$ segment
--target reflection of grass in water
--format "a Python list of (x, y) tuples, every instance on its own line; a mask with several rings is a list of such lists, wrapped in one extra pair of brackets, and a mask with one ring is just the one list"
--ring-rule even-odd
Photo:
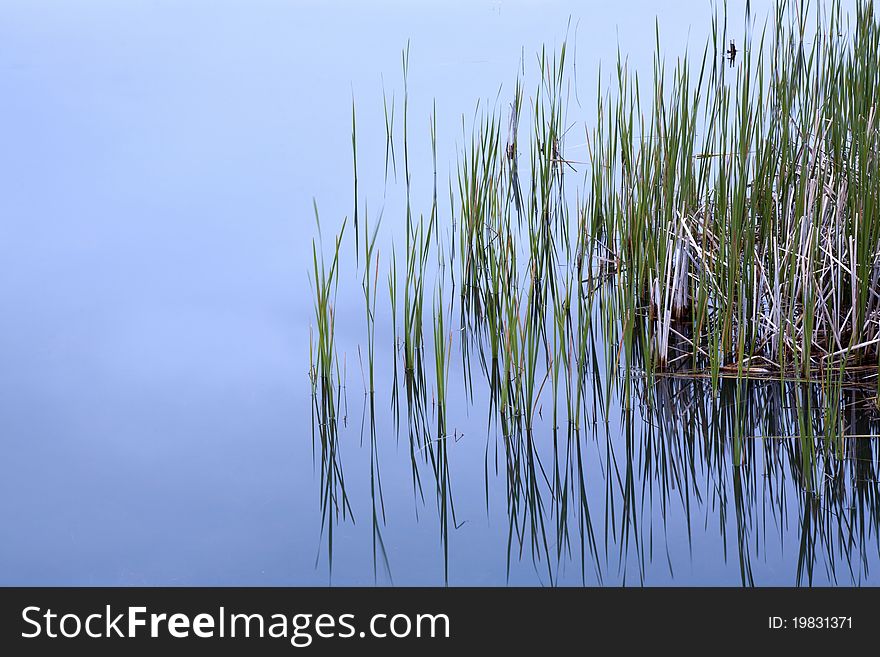
[[(780, 3), (769, 27), (755, 34), (749, 15), (738, 61), (726, 62), (722, 54), (730, 37), (726, 13), (716, 18), (699, 62), (686, 56), (667, 68), (658, 43), (649, 85), (618, 55), (611, 91), (596, 94), (596, 124), (586, 134), (586, 161), (577, 163), (565, 154), (575, 124), (568, 119), (571, 84), (564, 42), (557, 56), (539, 53), (540, 82), (526, 104), (519, 75), (506, 121), (496, 109), (478, 108), (450, 190), (451, 224), (444, 222), (438, 211), (436, 105), (429, 121), (434, 173), (430, 215), (413, 212), (409, 134), (409, 45), (403, 54), (402, 142), (395, 151), (395, 99), (383, 93), (386, 140), (385, 181), (401, 153), (406, 191), (405, 258), (391, 251), (388, 278), (394, 345), (392, 411), (399, 426), (398, 353), (402, 365), (414, 492), (423, 500), (421, 462), (432, 464), (447, 574), (449, 486), (447, 382), (453, 334), (459, 333), (465, 395), (473, 401), (475, 372), (482, 371), (489, 389), (488, 428), (500, 430), (508, 485), (509, 551), (545, 561), (549, 578), (572, 546), (570, 528), (578, 526), (580, 560), (601, 578), (612, 540), (622, 563), (632, 549), (642, 579), (653, 548), (653, 528), (642, 519), (648, 476), (683, 478), (682, 463), (695, 467), (693, 453), (673, 457), (640, 438), (640, 414), (652, 422), (670, 388), (700, 390), (690, 401), (719, 424), (709, 432), (729, 442), (738, 552), (743, 584), (753, 583), (750, 553), (754, 491), (754, 410), (763, 406), (749, 378), (784, 377), (809, 393), (789, 395), (794, 408), (785, 421), (798, 462), (790, 464), (806, 497), (818, 495), (828, 481), (816, 470), (822, 462), (845, 461), (850, 444), (840, 400), (855, 382), (876, 386), (880, 301), (877, 90), (880, 31), (871, 3), (860, 3), (849, 31), (837, 2), (811, 24), (805, 9)], [(587, 437), (597, 435), (619, 405), (626, 450), (619, 460), (610, 439), (604, 451), (606, 490), (603, 547), (590, 512), (585, 451)], [(367, 310), (369, 387), (372, 394), (378, 255), (373, 256), (378, 226), (369, 234), (367, 214), (359, 215), (354, 103), (352, 121), (356, 232), (360, 215), (364, 224), (363, 284)], [(425, 356), (424, 298), (433, 284), (434, 390)], [(587, 176), (572, 205), (571, 173), (584, 166)], [(443, 303), (451, 281), (451, 300), (459, 304), (460, 326), (449, 326), (454, 307)], [(328, 362), (320, 328), (315, 372)], [(542, 423), (551, 423), (552, 459), (544, 449)], [(489, 506), (490, 448), (486, 442), (486, 502)], [(726, 491), (718, 525), (726, 533)], [(435, 428), (428, 420), (429, 398), (438, 416)], [(680, 436), (696, 430), (664, 422)], [(519, 136), (525, 106), (528, 139)], [(521, 171), (520, 150), (528, 154), (528, 170)], [(438, 271), (428, 268), (433, 248)], [(661, 491), (664, 518), (668, 488)]]
[[(801, 533), (796, 574), (797, 583), (811, 584), (818, 554), (824, 558), (829, 580), (837, 581), (839, 561), (854, 583), (869, 575), (858, 568), (867, 566), (866, 551), (870, 541), (876, 542), (880, 528), (880, 500), (877, 496), (877, 441), (863, 438), (878, 434), (877, 420), (856, 409), (872, 402), (860, 388), (844, 388), (830, 391), (815, 383), (725, 381), (716, 400), (709, 393), (710, 381), (665, 376), (657, 381), (649, 413), (648, 436), (657, 455), (653, 460), (674, 475), (664, 495), (677, 491), (687, 509), (692, 502), (682, 495), (690, 490), (703, 496), (707, 492), (726, 509), (731, 486), (734, 499), (737, 555), (744, 584), (753, 584), (751, 558), (766, 548), (766, 533), (776, 531), (782, 536), (790, 519), (792, 503), (786, 499), (785, 480), (794, 476), (801, 490), (794, 513)], [(823, 425), (829, 407), (839, 408), (841, 423), (835, 427), (836, 435)], [(701, 494), (697, 468), (705, 468), (707, 484)], [(740, 459), (739, 466), (730, 468), (726, 462), (727, 454)], [(725, 515), (720, 516), (720, 529), (727, 545)], [(657, 478), (656, 473), (646, 472), (643, 476)], [(749, 403), (737, 403), (738, 394)]]
[(393, 580), (390, 563), (382, 533), (382, 530), (386, 523), (385, 501), (379, 464), (378, 444), (376, 426), (375, 393), (367, 393), (364, 398), (364, 407), (362, 412), (361, 441), (362, 445), (367, 415), (367, 408), (369, 404), (369, 427), (370, 473), (371, 520), (372, 536), (372, 557), (374, 582), (378, 583), (379, 563), (393, 585)]

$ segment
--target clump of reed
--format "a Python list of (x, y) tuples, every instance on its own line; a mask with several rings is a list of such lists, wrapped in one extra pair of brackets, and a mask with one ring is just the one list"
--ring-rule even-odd
[(839, 3), (818, 10), (811, 28), (804, 2), (792, 9), (780, 1), (770, 30), (756, 36), (747, 28), (743, 55), (732, 82), (722, 59), (728, 33), (716, 24), (696, 74), (687, 58), (678, 60), (670, 86), (658, 51), (648, 108), (643, 110), (638, 79), (619, 63), (616, 93), (601, 103), (605, 131), (596, 131), (593, 152), (593, 189), (602, 193), (592, 207), (594, 229), (614, 261), (628, 308), (650, 321), (652, 364), (665, 369), (686, 362), (695, 370), (743, 375), (786, 372), (810, 375), (844, 364), (848, 368), (876, 362), (880, 340), (880, 176), (880, 141), (876, 113), (880, 75), (880, 27), (871, 2), (859, 4), (850, 32), (844, 24)]
[[(401, 108), (382, 91), (385, 122), (385, 180), (401, 158), (405, 196), (403, 255), (392, 248), (387, 261), (393, 347), (392, 408), (399, 426), (399, 370), (405, 391), (414, 489), (424, 502), (419, 464), (430, 463), (434, 476), (445, 561), (448, 557), (448, 519), (455, 525), (449, 469), (448, 379), (454, 335), (459, 335), (464, 388), (473, 397), (472, 363), (478, 362), (489, 388), (488, 430), (499, 430), (508, 485), (509, 549), (526, 547), (550, 568), (552, 550), (546, 527), (549, 510), (557, 518), (556, 561), (568, 542), (568, 507), (576, 508), (583, 563), (589, 552), (598, 572), (599, 546), (587, 499), (581, 436), (607, 417), (616, 396), (631, 434), (635, 401), (651, 412), (673, 403), (665, 392), (680, 380), (730, 394), (722, 379), (734, 378), (734, 416), (722, 418), (731, 428), (732, 460), (738, 469), (749, 455), (746, 379), (772, 377), (819, 383), (823, 392), (800, 407), (786, 431), (799, 422), (797, 451), (805, 490), (812, 490), (816, 441), (842, 453), (840, 394), (847, 386), (877, 379), (880, 350), (880, 136), (876, 109), (880, 84), (880, 25), (872, 1), (859, 2), (850, 22), (838, 3), (812, 8), (779, 0), (769, 22), (757, 32), (747, 11), (737, 58), (725, 51), (731, 37), (726, 12), (716, 18), (699, 62), (686, 55), (670, 64), (663, 58), (658, 30), (650, 87), (619, 54), (608, 91), (600, 70), (594, 125), (584, 129), (586, 157), (578, 163), (567, 154), (576, 123), (568, 119), (572, 81), (566, 43), (555, 56), (542, 51), (537, 60), (540, 78), (527, 103), (520, 73), (508, 108), (478, 106), (461, 154), (449, 190), (449, 217), (438, 206), (436, 105), (429, 119), (434, 185), (429, 212), (414, 210), (409, 139), (409, 45), (404, 52)], [(341, 231), (329, 272), (314, 259), (317, 335), (311, 370), (320, 418), (335, 418), (333, 309)], [(371, 436), (375, 458), (374, 372), (379, 222), (370, 233), (368, 212), (359, 210), (355, 104), (351, 105), (357, 267), (363, 255), (363, 287), (367, 316)], [(541, 460), (535, 427), (548, 408), (555, 459), (549, 474)], [(622, 490), (621, 540), (637, 518), (633, 490)], [(434, 392), (424, 346), (433, 332)], [(381, 491), (374, 495), (374, 533), (378, 533)], [(436, 407), (436, 426), (429, 424), (429, 403)], [(744, 563), (743, 583), (752, 578)], [(433, 308), (423, 301), (433, 292)]]

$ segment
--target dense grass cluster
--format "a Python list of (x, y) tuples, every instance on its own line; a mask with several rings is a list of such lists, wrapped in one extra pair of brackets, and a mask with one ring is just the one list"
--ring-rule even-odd
[(592, 159), (593, 196), (588, 210), (591, 233), (602, 242), (618, 276), (623, 313), (646, 309), (651, 323), (649, 348), (654, 364), (667, 367), (682, 360), (701, 370), (735, 369), (737, 373), (793, 371), (809, 375), (830, 367), (876, 362), (878, 340), (880, 205), (880, 143), (876, 113), (880, 73), (880, 32), (872, 4), (859, 4), (853, 24), (844, 23), (837, 3), (826, 13), (819, 7), (811, 32), (803, 3), (793, 14), (780, 7), (774, 23), (755, 36), (747, 32), (734, 83), (724, 73), (718, 28), (695, 75), (686, 59), (678, 61), (670, 86), (660, 60), (656, 62), (647, 113), (643, 109), (638, 76), (632, 76), (619, 64), (617, 94), (600, 104), (602, 123), (594, 132)]
[[(554, 55), (539, 53), (540, 83), (525, 103), (522, 78), (517, 78), (509, 109), (478, 111), (450, 182), (448, 216), (438, 201), (436, 108), (432, 114), (433, 196), (426, 214), (413, 209), (406, 81), (410, 50), (403, 52), (403, 103), (385, 100), (385, 178), (402, 163), (405, 197), (403, 254), (392, 248), (386, 267), (393, 342), (392, 408), (398, 428), (404, 392), (414, 489), (424, 499), (419, 463), (430, 464), (446, 556), (449, 519), (455, 524), (448, 461), (448, 385), (450, 360), (458, 348), (465, 391), (473, 399), (475, 378), (484, 377), (489, 389), (488, 429), (500, 433), (509, 492), (510, 546), (550, 559), (542, 485), (548, 484), (553, 505), (574, 511), (584, 554), (598, 549), (583, 477), (580, 432), (606, 416), (613, 394), (626, 412), (639, 400), (647, 420), (686, 431), (668, 398), (669, 389), (701, 388), (709, 400), (734, 378), (734, 402), (730, 422), (734, 464), (739, 467), (760, 422), (739, 405), (755, 377), (789, 380), (778, 386), (816, 384), (820, 393), (788, 395), (796, 410), (766, 429), (774, 438), (791, 438), (805, 488), (815, 489), (815, 436), (823, 436), (833, 455), (841, 456), (846, 387), (876, 388), (880, 345), (880, 137), (877, 104), (880, 81), (880, 26), (872, 1), (859, 2), (853, 14), (845, 14), (837, 1), (826, 7), (780, 2), (762, 26), (746, 13), (744, 30), (732, 37), (726, 14), (716, 17), (701, 56), (666, 60), (657, 41), (652, 75), (643, 78), (619, 55), (608, 90), (600, 70), (595, 122), (584, 128), (568, 117), (572, 80), (566, 44)], [(335, 445), (340, 366), (334, 347), (334, 300), (342, 236), (339, 232), (328, 271), (316, 246), (313, 270), (316, 327), (311, 364), (327, 512), (347, 509)], [(352, 105), (355, 247), (366, 307), (367, 363), (361, 363), (375, 444), (374, 365), (379, 269), (378, 228), (359, 201), (355, 109)], [(533, 427), (546, 414), (551, 423), (555, 456), (560, 429), (563, 460), (547, 472), (538, 457)], [(373, 458), (374, 558), (384, 510), (378, 464)], [(576, 162), (565, 155), (573, 134), (586, 143), (586, 161)], [(486, 443), (486, 477), (494, 460)], [(569, 542), (556, 536), (557, 551)], [(425, 359), (432, 344), (433, 364)]]

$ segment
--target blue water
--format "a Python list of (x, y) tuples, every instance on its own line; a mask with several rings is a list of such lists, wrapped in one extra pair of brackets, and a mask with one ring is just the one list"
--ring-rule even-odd
[[(409, 108), (414, 196), (421, 212), (430, 211), (429, 116), (436, 100), (441, 197), (476, 107), (506, 107), (518, 70), (532, 68), (543, 43), (553, 52), (568, 34), (577, 81), (570, 94), (573, 130), (566, 148), (571, 159), (586, 158), (584, 125), (592, 117), (599, 61), (611, 72), (619, 46), (633, 65), (650, 71), (656, 14), (671, 58), (703, 44), (709, 24), (709, 3), (545, 3), (513, 2), (334, 4), (303, 2), (6, 2), (0, 6), (0, 473), (0, 584), (172, 585), (177, 584), (689, 584), (880, 583), (873, 481), (854, 503), (867, 528), (862, 544), (851, 544), (832, 526), (828, 546), (817, 546), (810, 578), (797, 570), (810, 505), (825, 509), (761, 443), (750, 456), (748, 477), (732, 465), (731, 446), (725, 438), (688, 437), (685, 425), (649, 439), (642, 412), (630, 430), (620, 410), (579, 438), (587, 463), (582, 467), (598, 549), (580, 560), (584, 539), (575, 519), (566, 533), (554, 526), (553, 499), (543, 483), (548, 526), (536, 553), (526, 526), (522, 551), (511, 537), (503, 457), (495, 474), (496, 432), (487, 431), (486, 398), (466, 402), (456, 350), (450, 377), (450, 428), (464, 436), (448, 445), (455, 518), (444, 534), (432, 490), (414, 491), (407, 434), (394, 427), (387, 386), (377, 393), (377, 438), (385, 506), (381, 531), (388, 558), (374, 562), (369, 437), (361, 432), (365, 400), (356, 347), (364, 338), (363, 302), (349, 253), (344, 264), (337, 321), (338, 347), (346, 365), (345, 414), (339, 444), (354, 518), (334, 522), (332, 571), (312, 440), (308, 345), (313, 309), (308, 279), (316, 200), (328, 235), (351, 213), (351, 101), (356, 100), (361, 194), (375, 216), (384, 207), (382, 244), (400, 243), (402, 161), (386, 186), (383, 90), (399, 111), (402, 100), (401, 52), (410, 42)], [(381, 297), (376, 381), (390, 381), (392, 357), (387, 301)], [(545, 466), (553, 468), (552, 434), (547, 423), (538, 433)], [(862, 458), (876, 465), (876, 444), (866, 441)], [(630, 521), (622, 520), (624, 498), (632, 503)], [(627, 493), (626, 461), (631, 463), (632, 491)], [(730, 15), (742, 17), (742, 2), (733, 2)], [(649, 453), (664, 466), (645, 466)]]

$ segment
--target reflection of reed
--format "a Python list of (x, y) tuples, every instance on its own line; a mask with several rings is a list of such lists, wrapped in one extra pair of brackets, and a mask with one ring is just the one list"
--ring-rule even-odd
[[(444, 398), (438, 397), (429, 402), (427, 393), (428, 389), (423, 370), (419, 368), (404, 371), (404, 382), (406, 389), (410, 466), (417, 512), (419, 503), (425, 502), (422, 468), (428, 467), (433, 484), (439, 519), (440, 541), (443, 554), (444, 570), (444, 581), (448, 582), (449, 568), (449, 522), (456, 524), (450, 477)], [(448, 361), (444, 352), (437, 355), (435, 362), (438, 389), (445, 385), (446, 377), (445, 365)], [(446, 344), (441, 324), (434, 329), (439, 332), (435, 339), (437, 344)], [(422, 352), (416, 351), (417, 360), (422, 360)], [(436, 421), (431, 423), (432, 413)]]
[[(726, 546), (728, 541), (725, 518), (729, 499), (733, 495), (736, 529), (735, 545), (743, 584), (754, 584), (750, 562), (767, 542), (761, 534), (774, 528), (782, 534), (796, 511), (800, 525), (800, 546), (796, 577), (797, 584), (812, 584), (814, 569), (821, 561), (829, 581), (837, 582), (839, 577), (855, 583), (867, 575), (865, 554), (870, 542), (877, 550), (877, 534), (880, 529), (880, 506), (877, 499), (877, 416), (864, 410), (871, 402), (860, 388), (845, 388), (832, 392), (815, 383), (724, 379), (715, 397), (708, 380), (659, 376), (651, 387), (643, 386), (640, 393), (646, 408), (641, 456), (645, 457), (641, 479), (668, 482), (659, 488), (665, 502), (672, 490), (677, 490), (683, 504), (690, 503), (682, 496), (691, 490), (700, 500), (700, 481), (721, 514), (720, 528)], [(829, 408), (840, 408), (839, 423), (826, 426)], [(785, 496), (792, 490), (797, 491), (795, 510)], [(788, 479), (797, 482), (797, 488), (784, 485)], [(690, 525), (690, 509), (686, 513)]]
[(312, 427), (313, 447), (320, 444), (320, 503), (322, 520), (321, 527), (322, 537), (326, 531), (329, 569), (332, 576), (333, 552), (333, 537), (334, 523), (351, 515), (351, 509), (345, 488), (345, 482), (339, 452), (338, 419), (334, 409), (340, 405), (343, 387), (331, 384), (321, 386), (319, 391), (313, 397)]
[[(687, 542), (692, 551), (692, 528), (716, 523), (726, 560), (736, 559), (743, 586), (756, 584), (753, 561), (768, 558), (767, 545), (782, 546), (792, 523), (799, 528), (798, 564), (791, 563), (794, 584), (811, 585), (819, 568), (828, 582), (857, 584), (868, 577), (868, 556), (877, 558), (880, 509), (878, 490), (877, 418), (858, 411), (865, 398), (859, 390), (841, 391), (842, 432), (830, 434), (823, 425), (823, 391), (815, 384), (769, 382), (725, 383), (714, 397), (707, 381), (662, 376), (649, 389), (641, 379), (638, 393), (646, 404), (644, 413), (623, 412), (616, 436), (607, 423), (597, 422), (589, 436), (575, 431), (516, 431), (505, 439), (509, 533), (508, 560), (528, 558), (553, 584), (559, 571), (573, 565), (580, 568), (582, 581), (646, 583), (649, 566), (659, 558), (674, 576), (673, 560), (663, 542), (668, 540), (667, 521), (671, 515), (685, 520)], [(604, 480), (604, 493), (589, 485), (592, 474)], [(597, 448), (602, 458), (588, 466), (586, 459)], [(594, 513), (604, 506), (604, 518)]]
[(375, 401), (375, 393), (369, 393), (364, 395), (364, 407), (362, 412), (361, 443), (363, 444), (367, 414), (367, 405), (369, 405), (369, 438), (370, 460), (370, 487), (372, 542), (372, 556), (374, 583), (378, 583), (378, 570), (380, 559), (384, 571), (393, 585), (393, 579), (391, 568), (382, 533), (382, 529), (386, 522), (385, 503), (379, 462), (376, 426)]

